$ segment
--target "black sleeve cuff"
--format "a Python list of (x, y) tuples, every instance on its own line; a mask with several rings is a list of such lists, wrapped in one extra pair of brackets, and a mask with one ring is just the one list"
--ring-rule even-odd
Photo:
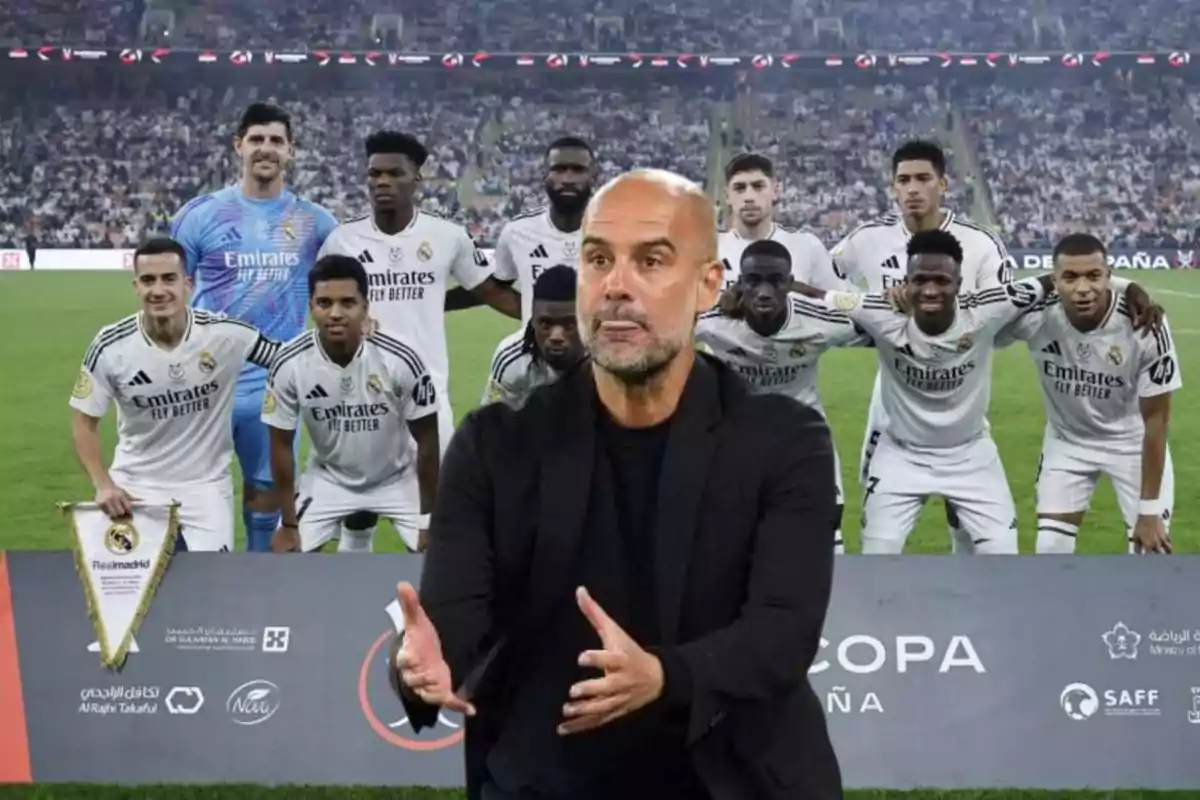
[(655, 647), (648, 650), (659, 659), (663, 673), (664, 685), (661, 699), (668, 709), (681, 710), (691, 707), (693, 695), (693, 682), (689, 667), (681, 655), (671, 647)]

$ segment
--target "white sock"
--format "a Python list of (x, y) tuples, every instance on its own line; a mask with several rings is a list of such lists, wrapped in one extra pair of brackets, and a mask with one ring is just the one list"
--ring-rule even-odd
[(338, 548), (339, 553), (371, 553), (375, 531), (374, 527), (363, 530), (350, 530), (343, 525)]
[(840, 555), (845, 553), (845, 546), (842, 531), (839, 529), (835, 531), (835, 536), (834, 551), (835, 555)]
[(1037, 554), (1074, 554), (1076, 545), (1076, 540), (1079, 526), (1066, 522), (1053, 519), (1039, 518), (1036, 548)]

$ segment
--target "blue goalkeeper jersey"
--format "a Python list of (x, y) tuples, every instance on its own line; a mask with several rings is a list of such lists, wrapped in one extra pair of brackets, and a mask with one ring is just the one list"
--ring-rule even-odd
[[(307, 278), (323, 242), (338, 224), (333, 214), (285, 189), (278, 197), (267, 199), (248, 198), (236, 185), (193, 199), (178, 212), (172, 224), (171, 235), (187, 251), (187, 270), (195, 285), (192, 304), (196, 308), (223, 313), (253, 325), (264, 335), (277, 341), (289, 341), (305, 329), (308, 312)], [(238, 396), (260, 393), (265, 388), (266, 370), (248, 363), (239, 377)]]

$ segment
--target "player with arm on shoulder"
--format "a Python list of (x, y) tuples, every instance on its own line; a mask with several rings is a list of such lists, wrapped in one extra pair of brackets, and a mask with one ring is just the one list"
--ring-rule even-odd
[[(695, 332), (697, 344), (740, 374), (754, 393), (782, 394), (825, 415), (818, 391), (818, 362), (827, 349), (842, 346), (871, 346), (872, 342), (847, 315), (797, 295), (788, 295), (793, 273), (790, 250), (780, 242), (763, 239), (749, 244), (741, 253), (737, 288), (738, 306), (731, 315), (715, 309), (701, 314)], [(835, 553), (844, 553), (840, 524), (844, 503), (840, 462), (834, 449), (838, 525), (835, 540)]]
[(928, 496), (939, 495), (953, 508), (971, 539), (973, 553), (1016, 554), (1017, 530), (1014, 504), (1002, 464), (985, 418), (990, 397), (992, 351), (999, 331), (1041, 299), (1051, 286), (1049, 277), (1029, 279), (962, 296), (962, 248), (956, 238), (942, 230), (915, 233), (908, 242), (907, 292), (912, 316), (898, 314), (883, 294), (826, 293), (804, 286), (804, 293), (821, 297), (828, 308), (843, 311), (875, 339), (881, 370), (882, 400), (887, 422), (869, 466), (864, 495), (863, 553), (900, 554)]
[[(410, 550), (423, 551), (428, 539), (429, 518), (436, 496), (440, 458), (437, 389), (419, 350), (401, 337), (382, 331), (363, 334), (369, 311), (367, 272), (352, 256), (323, 256), (309, 275), (311, 314), (316, 327), (283, 346), (271, 370), (262, 412), (264, 422), (271, 428), (273, 474), (284, 495), (282, 522), (271, 544), (274, 552), (311, 551), (340, 536), (339, 552), (371, 552), (374, 532), (345, 534), (342, 522), (347, 516), (361, 511), (390, 518)], [(292, 452), (296, 431), (302, 421), (311, 439), (311, 455), (304, 475), (296, 482)]]
[(1100, 476), (1107, 475), (1113, 484), (1129, 538), (1130, 552), (1171, 553), (1169, 534), (1174, 495), (1173, 469), (1167, 439), (1172, 394), (1182, 387), (1179, 362), (1165, 316), (1148, 332), (1137, 331), (1129, 297), (1115, 288), (1104, 244), (1093, 235), (1078, 233), (1062, 238), (1053, 251), (1055, 293), (1005, 329), (1008, 336), (1025, 341), (1037, 370), (1045, 404), (1047, 421), (1037, 475), (1038, 553), (1071, 553)]
[(768, 157), (759, 154), (743, 153), (730, 160), (725, 168), (726, 200), (732, 216), (731, 229), (718, 233), (718, 255), (725, 268), (724, 288), (728, 290), (737, 284), (743, 250), (753, 242), (764, 240), (775, 241), (786, 247), (790, 254), (793, 276), (797, 281), (823, 289), (834, 290), (846, 288), (842, 279), (835, 273), (831, 257), (820, 239), (811, 232), (787, 228), (775, 222), (775, 207), (780, 197), (774, 164)]
[(586, 356), (577, 328), (576, 313), (576, 294), (577, 274), (574, 267), (557, 265), (541, 272), (533, 288), (532, 318), (522, 330), (507, 337), (501, 341), (492, 358), (489, 376), (480, 405), (502, 401), (514, 408), (521, 408), (536, 388), (553, 382)]
[[(963, 252), (961, 271), (963, 292), (976, 292), (998, 287), (1012, 280), (1013, 261), (1000, 238), (993, 232), (944, 207), (943, 202), (948, 186), (946, 174), (946, 154), (935, 141), (913, 140), (904, 143), (893, 152), (891, 193), (901, 213), (889, 214), (861, 225), (844, 238), (831, 252), (836, 274), (869, 292), (884, 293), (905, 281), (908, 261), (906, 245), (912, 235), (920, 231), (940, 230), (950, 233), (959, 241)], [(876, 375), (860, 457), (860, 479), (864, 480), (877, 442), (886, 425), (881, 397), (880, 377)], [(950, 508), (946, 512), (953, 550), (970, 549), (970, 543)]]
[[(102, 329), (88, 348), (69, 403), (74, 410), (72, 429), (75, 452), (96, 490), (95, 503), (114, 520), (131, 516), (135, 501), (164, 505), (178, 500), (182, 547), (194, 551), (230, 551), (234, 545), (233, 492), (230, 464), (233, 447), (231, 424), (239, 373), (246, 362), (267, 368), (279, 346), (246, 323), (188, 308), (190, 281), (185, 271), (187, 254), (178, 242), (158, 237), (140, 245), (133, 255), (134, 287), (141, 304), (140, 312)], [(110, 468), (104, 466), (99, 425), (111, 405), (116, 405), (119, 438)]]
[[(579, 260), (582, 218), (596, 185), (597, 165), (591, 145), (583, 139), (571, 136), (555, 139), (545, 151), (543, 187), (547, 198), (546, 208), (518, 216), (506, 223), (500, 233), (493, 255), (495, 280), (511, 287), (520, 294), (522, 323), (528, 323), (532, 316), (532, 292), (539, 275), (551, 265), (564, 264), (576, 270)], [(460, 289), (453, 289), (447, 296), (447, 311), (479, 305), (479, 299)]]
[[(337, 224), (330, 212), (293, 194), (285, 185), (285, 169), (293, 155), (293, 130), (288, 112), (270, 104), (254, 103), (242, 114), (233, 143), (242, 163), (241, 183), (194, 199), (180, 210), (172, 223), (172, 235), (187, 252), (187, 274), (195, 281), (194, 306), (247, 322), (274, 339), (286, 342), (305, 328), (307, 300), (306, 278), (324, 241)], [(249, 551), (266, 551), (279, 519), (279, 499), (271, 482), (268, 430), (259, 418), (267, 372), (251, 364), (240, 377), (233, 421), (234, 448), (243, 474), (243, 519)]]

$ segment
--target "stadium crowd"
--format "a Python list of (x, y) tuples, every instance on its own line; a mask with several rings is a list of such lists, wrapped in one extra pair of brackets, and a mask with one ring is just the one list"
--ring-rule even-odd
[[(383, 41), (409, 49), (437, 52), (483, 50), (494, 52), (535, 49), (592, 52), (714, 51), (767, 52), (822, 46), (853, 51), (866, 49), (1005, 50), (1058, 46), (1101, 49), (1184, 48), (1200, 34), (1200, 22), (1187, 3), (1165, 0), (1129, 4), (1114, 0), (1001, 0), (905, 0), (905, 16), (922, 24), (896, 25), (879, 0), (815, 0), (799, 3), (783, 0), (761, 0), (740, 11), (734, 26), (724, 14), (713, 14), (711, 0), (677, 0), (668, 4), (634, 0), (551, 2), (547, 0), (454, 0), (430, 4), (415, 0), (299, 0), (287, 3), (246, 3), (235, 0), (88, 0), (29, 0), (0, 8), (0, 39), (6, 42), (128, 45), (143, 33), (155, 42), (164, 39), (164, 30), (141, 24), (145, 10), (171, 10), (175, 26), (165, 38), (176, 46), (368, 47)], [(399, 42), (389, 40), (371, 23), (378, 13), (403, 17)]]
[[(1200, 168), (1193, 161), (1198, 148), (1197, 99), (1159, 81), (1133, 87), (1117, 81), (1078, 86), (941, 85), (813, 86), (787, 92), (771, 85), (731, 87), (708, 84), (616, 80), (584, 85), (534, 75), (473, 81), (436, 73), (354, 87), (277, 84), (261, 88), (158, 79), (152, 88), (99, 84), (80, 71), (50, 92), (11, 87), (0, 92), (7, 110), (0, 125), (0, 245), (22, 247), (31, 236), (41, 247), (122, 247), (161, 227), (188, 197), (235, 180), (237, 167), (231, 145), (236, 106), (250, 99), (278, 100), (294, 115), (298, 134), (293, 186), (343, 220), (365, 211), (363, 136), (385, 126), (412, 131), (432, 149), (422, 192), (426, 209), (464, 223), (479, 243), (493, 245), (503, 222), (540, 204), (538, 155), (551, 134), (581, 135), (597, 144), (602, 174), (640, 166), (665, 166), (705, 185), (719, 199), (719, 165), (741, 149), (763, 152), (780, 164), (782, 222), (812, 228), (830, 245), (861, 221), (888, 210), (886, 154), (895, 143), (910, 136), (931, 136), (947, 146), (952, 205), (992, 223), (1016, 247), (1044, 247), (1082, 221), (1120, 247), (1191, 247), (1200, 215)], [(989, 199), (993, 220), (975, 203), (980, 191)], [(975, 158), (955, 158), (962, 147)]]

